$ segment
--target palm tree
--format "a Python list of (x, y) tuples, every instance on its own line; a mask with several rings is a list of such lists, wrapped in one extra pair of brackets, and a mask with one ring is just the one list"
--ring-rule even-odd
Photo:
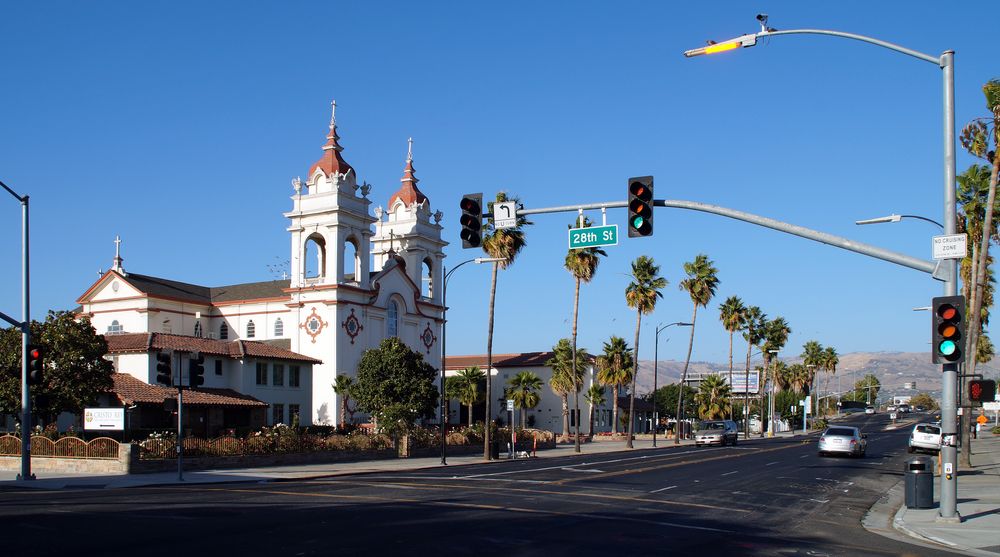
[(540, 396), (537, 391), (541, 389), (543, 385), (542, 379), (535, 373), (528, 371), (523, 371), (518, 373), (513, 377), (508, 380), (508, 386), (506, 397), (513, 400), (516, 407), (520, 409), (521, 417), (521, 425), (522, 429), (525, 427), (527, 410), (536, 407), (540, 401)]
[(698, 392), (695, 396), (698, 406), (699, 418), (707, 420), (719, 419), (729, 417), (732, 411), (731, 396), (731, 388), (720, 375), (714, 374), (706, 377), (700, 382)]
[[(771, 368), (770, 364), (771, 362), (772, 352), (779, 352), (787, 342), (791, 330), (784, 318), (779, 316), (772, 320), (767, 321), (763, 329), (763, 342), (761, 346), (762, 353), (764, 360), (764, 366), (765, 374)], [(771, 380), (776, 382), (777, 378), (774, 375), (774, 370), (771, 370), (772, 375)], [(768, 434), (773, 437), (773, 432)]]
[(839, 357), (835, 348), (831, 346), (825, 348), (822, 353), (820, 366), (830, 375), (836, 375), (836, 370), (839, 363)]
[(729, 385), (733, 386), (733, 339), (735, 332), (742, 330), (745, 324), (747, 308), (738, 296), (730, 296), (719, 306), (720, 314), (720, 320), (723, 324), (724, 328), (729, 334)]
[[(766, 314), (763, 313), (758, 306), (750, 306), (745, 315), (743, 338), (747, 341), (747, 347), (745, 375), (746, 387), (744, 401), (744, 407), (747, 413), (744, 425), (745, 437), (749, 438), (749, 379), (751, 356), (752, 348), (758, 345), (761, 341), (763, 337), (764, 324), (767, 322)], [(761, 392), (762, 381), (758, 381), (758, 392)]]
[[(679, 288), (687, 292), (693, 304), (693, 309), (691, 321), (689, 343), (685, 364), (681, 376), (681, 385), (685, 384), (688, 369), (692, 351), (696, 324), (697, 310), (699, 306), (706, 307), (709, 302), (714, 295), (719, 282), (717, 275), (718, 271), (713, 265), (712, 261), (704, 254), (698, 254), (693, 261), (684, 263), (684, 270), (688, 277), (680, 282)], [(679, 394), (677, 402), (677, 411), (678, 433), (681, 433), (680, 424), (683, 417), (682, 398)], [(680, 434), (674, 436), (674, 444), (680, 444)]]
[(555, 394), (561, 398), (562, 404), (562, 438), (569, 438), (569, 412), (568, 397), (569, 393), (582, 388), (582, 363), (590, 358), (585, 349), (577, 350), (575, 356), (578, 361), (574, 362), (574, 352), (569, 339), (560, 339), (553, 348), (553, 356), (544, 364), (552, 368), (552, 374), (550, 380), (550, 387)]
[[(590, 282), (594, 275), (600, 262), (599, 256), (606, 256), (606, 252), (597, 247), (570, 249), (565, 258), (564, 266), (573, 276), (575, 281), (572, 331), (573, 365), (576, 366), (577, 334), (580, 282)], [(580, 452), (580, 420), (577, 419), (576, 426), (575, 452)], [(580, 416), (579, 401), (579, 387), (575, 391), (575, 415)], [(580, 228), (590, 227), (592, 223), (585, 217), (581, 217)], [(572, 376), (576, 376), (575, 369)]]
[[(457, 372), (456, 377), (460, 379), (459, 401), (468, 407), (468, 416), (469, 426), (471, 427), (473, 423), (473, 405), (482, 400), (483, 392), (480, 388), (481, 384), (486, 380), (486, 374), (477, 366), (471, 366)], [(485, 430), (489, 431), (489, 424), (487, 419)]]
[[(818, 341), (810, 340), (803, 345), (803, 352), (801, 356), (803, 360), (802, 364), (805, 366), (808, 373), (808, 394), (818, 395), (819, 380), (817, 378), (817, 372), (823, 369), (823, 356), (823, 347)], [(817, 415), (819, 412), (819, 401), (817, 397), (816, 402), (816, 407)]]
[[(496, 289), (498, 274), (498, 270), (508, 268), (526, 244), (523, 227), (531, 224), (527, 219), (520, 215), (516, 219), (516, 227), (497, 230), (493, 225), (493, 217), (489, 218), (487, 227), (489, 231), (483, 235), (482, 248), (490, 257), (503, 259), (493, 262), (492, 269), (488, 316), (487, 354), (487, 374), (485, 398), (486, 408), (486, 424), (484, 436), (484, 458), (491, 459), (491, 432), (492, 412), (491, 408), (492, 394), (492, 351)], [(518, 198), (509, 196), (504, 192), (499, 192), (496, 197), (495, 203), (513, 202), (519, 204)], [(492, 214), (493, 203), (489, 203), (489, 209)]]
[(601, 406), (606, 402), (604, 386), (596, 383), (594, 383), (589, 388), (585, 396), (586, 401), (589, 403), (589, 430), (588, 435), (592, 440), (594, 432), (594, 413), (595, 407)]
[(611, 336), (608, 342), (603, 343), (603, 354), (597, 358), (598, 374), (598, 379), (601, 383), (612, 387), (612, 401), (613, 405), (612, 426), (612, 433), (617, 434), (619, 415), (619, 409), (618, 400), (621, 387), (631, 383), (633, 371), (633, 361), (632, 350), (628, 346), (624, 338), (615, 336)]
[(633, 361), (629, 407), (629, 424), (627, 430), (627, 436), (626, 447), (633, 448), (632, 438), (634, 427), (634, 405), (636, 386), (636, 379), (638, 372), (638, 358), (639, 338), (642, 315), (652, 313), (655, 308), (657, 298), (662, 298), (661, 290), (667, 286), (668, 281), (659, 276), (659, 266), (655, 264), (652, 258), (642, 255), (632, 262), (632, 276), (633, 280), (626, 288), (625, 292), (626, 302), (628, 306), (637, 310), (634, 346), (635, 354)]
[(342, 429), (346, 424), (346, 418), (348, 410), (348, 406), (351, 399), (354, 383), (352, 377), (341, 374), (336, 376), (335, 382), (332, 386), (335, 394), (340, 395), (342, 399), (342, 403), (339, 409), (339, 424)]

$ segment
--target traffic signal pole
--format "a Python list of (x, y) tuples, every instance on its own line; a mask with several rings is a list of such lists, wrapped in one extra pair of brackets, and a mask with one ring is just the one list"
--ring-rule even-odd
[(30, 310), (29, 305), (30, 298), (29, 277), (29, 195), (20, 196), (0, 180), (0, 186), (20, 202), (22, 207), (22, 321), (16, 321), (0, 311), (0, 317), (12, 325), (21, 328), (22, 338), (21, 415), (21, 465), (17, 480), (25, 481), (36, 479), (31, 472), (30, 445), (31, 427), (31, 405), (29, 381)]

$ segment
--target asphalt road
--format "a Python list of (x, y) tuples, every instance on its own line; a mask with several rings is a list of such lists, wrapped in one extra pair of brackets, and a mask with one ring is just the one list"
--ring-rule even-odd
[(436, 552), (452, 555), (791, 555), (950, 555), (871, 534), (859, 525), (864, 514), (902, 475), (908, 428), (886, 432), (887, 416), (858, 416), (851, 420), (869, 434), (868, 458), (818, 457), (815, 438), (751, 439), (727, 448), (670, 447), (652, 450), (450, 467), (413, 473), (381, 473), (304, 481), (50, 492), (28, 490), (0, 494), (0, 517), (6, 554), (61, 555), (165, 555), (217, 553), (255, 555), (423, 555)]

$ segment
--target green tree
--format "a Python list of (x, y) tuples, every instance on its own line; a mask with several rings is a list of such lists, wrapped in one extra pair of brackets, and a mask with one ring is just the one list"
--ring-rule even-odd
[(433, 366), (424, 361), (421, 354), (412, 350), (396, 337), (390, 337), (383, 340), (378, 347), (364, 351), (358, 365), (355, 385), (352, 390), (359, 409), (372, 415), (379, 427), (390, 434), (407, 433), (412, 429), (416, 420), (433, 416), (439, 396), (435, 383), (437, 373)]
[[(764, 369), (773, 371), (771, 365), (772, 352), (780, 352), (787, 342), (788, 338), (792, 331), (784, 318), (779, 316), (772, 320), (767, 321), (764, 325), (763, 330), (763, 338), (761, 348), (764, 361)], [(771, 380), (776, 380), (772, 374)]]
[(715, 373), (704, 378), (700, 382), (696, 399), (698, 406), (698, 415), (701, 419), (708, 420), (720, 419), (730, 417), (732, 412), (731, 395), (731, 389), (722, 376)]
[[(31, 343), (41, 348), (45, 365), (42, 383), (31, 387), (33, 414), (46, 423), (51, 422), (63, 411), (81, 415), (86, 407), (95, 404), (99, 396), (112, 390), (114, 365), (103, 358), (108, 352), (106, 340), (95, 331), (88, 318), (79, 318), (69, 311), (49, 311), (44, 322), (31, 321), (30, 326)], [(12, 414), (20, 419), (21, 397), (21, 330), (11, 327), (0, 331), (0, 414)]]
[(589, 403), (589, 429), (588, 436), (593, 439), (594, 431), (594, 411), (596, 407), (603, 405), (606, 401), (604, 386), (596, 383), (590, 386), (585, 396), (586, 401)]
[[(489, 300), (487, 346), (487, 371), (492, 369), (492, 352), (496, 289), (498, 274), (498, 270), (508, 268), (526, 245), (523, 227), (531, 224), (527, 219), (519, 215), (516, 219), (516, 226), (512, 228), (500, 229), (495, 228), (493, 217), (489, 217), (486, 230), (482, 240), (482, 250), (492, 258), (498, 258), (502, 260), (493, 262), (491, 276), (491, 287)], [(492, 388), (492, 377), (487, 375), (485, 395), (487, 427), (484, 428), (484, 458), (491, 459), (490, 447), (492, 434), (489, 425), (492, 421), (491, 410)], [(515, 197), (510, 196), (505, 192), (499, 192), (494, 202), (489, 203), (488, 209), (491, 214), (495, 203), (513, 202), (519, 204), (519, 200)]]
[[(978, 354), (978, 339), (982, 331), (983, 322), (981, 318), (985, 300), (984, 291), (987, 283), (990, 240), (997, 234), (994, 216), (996, 209), (996, 193), (998, 178), (1000, 171), (1000, 157), (994, 156), (1000, 145), (1000, 86), (1000, 80), (993, 79), (987, 82), (983, 88), (989, 117), (976, 119), (965, 127), (961, 135), (961, 144), (972, 155), (988, 161), (992, 165), (985, 207), (993, 210), (983, 210), (984, 214), (978, 240), (978, 253), (973, 259), (969, 277), (974, 279), (968, 282), (976, 286), (970, 292), (968, 313), (971, 317), (967, 329), (967, 337), (966, 354)], [(974, 375), (977, 362), (975, 358), (969, 358), (966, 364), (965, 373)], [(963, 460), (966, 460), (968, 443), (963, 443)], [(963, 417), (961, 431), (967, 432), (966, 422), (967, 418)], [(970, 242), (975, 246), (977, 242)]]
[[(681, 394), (678, 383), (673, 383), (660, 388), (653, 394), (647, 395), (647, 399), (655, 398), (655, 402), (658, 412), (667, 418), (676, 419), (677, 416), (675, 406), (676, 401)], [(696, 399), (697, 390), (692, 387), (685, 385), (683, 392), (683, 415), (693, 416), (697, 414), (698, 409)]]
[[(681, 377), (681, 383), (685, 383), (693, 347), (698, 307), (706, 307), (714, 295), (719, 282), (717, 275), (718, 271), (711, 260), (705, 254), (698, 254), (693, 261), (684, 263), (684, 270), (688, 277), (680, 282), (679, 288), (687, 292), (693, 304), (688, 351)], [(683, 420), (682, 401), (678, 397), (677, 404), (677, 413)], [(680, 443), (680, 436), (675, 436), (675, 445)]]
[(918, 406), (923, 406), (929, 411), (937, 409), (938, 405), (937, 401), (927, 393), (922, 392), (912, 396), (909, 402), (912, 408), (916, 408)]
[(855, 398), (856, 402), (862, 400), (869, 404), (874, 404), (877, 399), (881, 386), (880, 381), (872, 374), (867, 374), (857, 381), (854, 386)]
[(637, 310), (634, 344), (635, 355), (633, 371), (631, 382), (626, 447), (633, 448), (632, 440), (634, 428), (634, 405), (636, 386), (636, 380), (638, 372), (639, 339), (642, 315), (653, 313), (658, 298), (662, 298), (661, 290), (667, 286), (668, 280), (659, 276), (659, 268), (649, 256), (641, 255), (632, 262), (632, 282), (626, 287), (625, 296), (627, 305)]
[(732, 387), (733, 381), (733, 340), (734, 334), (744, 328), (746, 319), (747, 308), (738, 296), (730, 296), (719, 306), (720, 314), (720, 319), (724, 328), (729, 334), (729, 383)]
[(481, 401), (485, 395), (486, 375), (478, 366), (472, 366), (459, 371), (454, 378), (456, 387), (457, 398), (461, 404), (467, 406), (468, 410), (468, 426), (473, 426), (473, 407), (476, 403)]
[(597, 357), (598, 379), (601, 383), (612, 387), (612, 402), (613, 406), (612, 427), (612, 432), (616, 434), (618, 430), (619, 410), (618, 401), (622, 386), (631, 384), (634, 363), (631, 349), (623, 337), (611, 336), (608, 342), (603, 343), (603, 354)]
[(522, 429), (525, 427), (527, 410), (531, 408), (535, 408), (540, 402), (540, 396), (538, 392), (543, 387), (543, 380), (536, 374), (529, 371), (523, 371), (508, 379), (508, 386), (505, 397), (514, 401), (514, 405), (520, 410), (520, 421)]
[[(352, 399), (352, 390), (354, 386), (354, 382), (352, 378), (346, 375), (340, 374), (336, 376), (334, 384), (332, 386), (336, 394), (340, 396), (342, 400), (339, 410), (339, 424), (341, 428), (345, 428), (347, 415), (349, 411), (348, 407)], [(353, 409), (351, 413), (353, 416)]]
[(583, 370), (590, 357), (585, 349), (576, 349), (575, 354), (576, 358), (574, 362), (574, 351), (570, 339), (560, 339), (553, 348), (553, 356), (544, 363), (553, 370), (550, 380), (550, 387), (555, 394), (561, 398), (562, 404), (562, 436), (567, 439), (569, 432), (569, 414), (568, 395), (572, 392), (578, 391), (582, 388), (583, 380)]
[[(575, 367), (577, 359), (575, 355), (577, 348), (577, 341), (579, 302), (580, 286), (582, 282), (589, 283), (595, 274), (600, 262), (599, 256), (606, 256), (606, 252), (596, 247), (578, 249), (570, 249), (565, 257), (564, 266), (571, 273), (575, 280), (572, 329), (572, 345), (574, 354), (573, 361)], [(577, 418), (575, 433), (575, 452), (580, 452), (580, 420)], [(575, 414), (580, 417), (579, 398), (580, 388), (576, 388), (574, 398)], [(581, 216), (580, 228), (586, 228), (592, 225), (589, 219)], [(575, 368), (572, 375), (576, 375)]]

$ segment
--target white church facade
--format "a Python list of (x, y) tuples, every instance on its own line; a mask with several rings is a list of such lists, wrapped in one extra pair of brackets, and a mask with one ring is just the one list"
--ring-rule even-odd
[[(341, 402), (332, 387), (337, 375), (354, 376), (363, 351), (394, 335), (439, 369), (443, 305), (442, 292), (444, 250), (440, 211), (431, 214), (430, 201), (417, 186), (410, 143), (399, 189), (388, 200), (387, 207), (372, 207), (372, 186), (359, 182), (355, 170), (344, 160), (337, 130), (335, 104), (321, 158), (310, 167), (306, 180), (292, 180), (291, 209), (283, 214), (289, 221), (290, 258), (289, 279), (209, 287), (126, 271), (118, 249), (112, 267), (77, 300), (80, 314), (88, 316), (98, 333), (111, 336), (135, 333), (169, 335), (180, 354), (193, 351), (201, 340), (234, 344), (227, 349), (217, 347), (214, 352), (226, 354), (225, 373), (217, 375), (206, 365), (205, 388), (229, 388), (272, 405), (269, 424), (281, 416), (289, 423), (286, 406), (294, 404), (300, 425), (336, 423)], [(150, 345), (144, 357), (117, 357), (109, 341), (117, 370), (147, 383), (155, 383), (156, 350)], [(300, 393), (291, 392), (289, 372), (295, 366)]]

